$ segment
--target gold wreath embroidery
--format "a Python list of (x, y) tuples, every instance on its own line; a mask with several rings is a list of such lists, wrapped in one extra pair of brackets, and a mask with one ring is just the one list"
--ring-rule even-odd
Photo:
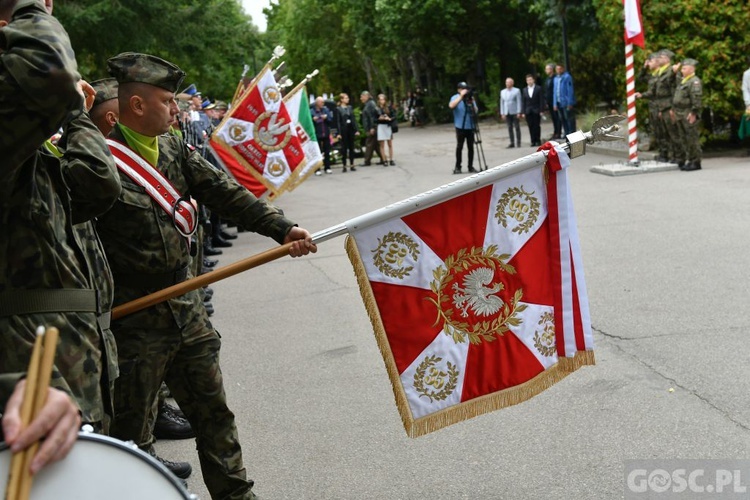
[(280, 98), (280, 93), (276, 87), (271, 86), (266, 88), (263, 93), (263, 98), (266, 103), (270, 104), (278, 102)]
[(417, 368), (414, 376), (413, 387), (420, 396), (429, 398), (431, 404), (436, 400), (440, 401), (444, 400), (452, 394), (456, 388), (459, 374), (457, 366), (449, 362), (446, 362), (446, 371), (440, 369), (436, 366), (443, 358), (434, 356), (426, 356)]
[(408, 254), (415, 263), (418, 260), (419, 252), (418, 244), (406, 234), (399, 232), (389, 232), (382, 239), (378, 239), (378, 246), (372, 252), (374, 253), (373, 264), (385, 275), (393, 278), (402, 279), (410, 274), (414, 267), (412, 266), (404, 266), (404, 261)]
[(234, 125), (230, 127), (229, 132), (230, 137), (235, 141), (240, 142), (244, 142), (246, 137), (246, 133), (243, 127), (239, 125)]
[(279, 177), (284, 174), (286, 170), (285, 165), (281, 161), (277, 159), (278, 160), (274, 160), (268, 168), (269, 174), (274, 177)]
[[(292, 133), (290, 123), (287, 122), (275, 112), (271, 111), (267, 111), (258, 116), (254, 123), (254, 136), (261, 147), (268, 152), (274, 152), (282, 150), (291, 141)], [(283, 134), (283, 139), (279, 142), (276, 138)], [(268, 117), (268, 121), (264, 124), (264, 122)]]
[[(519, 303), (523, 295), (522, 289), (517, 289), (510, 304), (501, 302), (500, 297), (492, 296), (500, 302), (491, 307), (485, 305), (484, 309), (472, 306), (477, 315), (490, 316), (500, 312), (494, 319), (481, 321), (472, 326), (466, 321), (461, 321), (460, 316), (466, 317), (467, 306), (462, 303), (463, 295), (461, 289), (454, 284), (454, 294), (452, 298), (449, 290), (446, 289), (454, 273), (479, 265), (484, 266), (469, 273), (467, 277), (478, 271), (489, 271), (494, 275), (496, 268), (512, 275), (516, 273), (515, 268), (505, 262), (511, 257), (507, 254), (497, 255), (497, 245), (491, 245), (486, 248), (473, 247), (469, 250), (463, 249), (445, 259), (444, 264), (433, 271), (434, 281), (429, 285), (436, 298), (428, 297), (427, 300), (433, 303), (437, 309), (436, 326), (442, 319), (446, 335), (451, 336), (455, 343), (464, 343), (468, 339), (471, 344), (478, 344), (484, 341), (491, 342), (508, 331), (510, 326), (519, 326), (523, 320), (516, 314), (525, 310), (527, 306)], [(484, 295), (488, 297), (505, 287), (502, 283), (496, 284), (494, 288), (487, 288), (493, 278), (485, 278), (480, 280)], [(456, 318), (456, 312), (450, 305), (451, 297), (454, 302), (461, 310)]]
[(543, 326), (543, 329), (541, 333), (537, 330), (534, 336), (534, 346), (540, 354), (546, 357), (552, 356), (556, 351), (556, 344), (554, 320), (553, 314), (549, 312), (545, 312), (541, 317), (537, 325)]
[(501, 196), (496, 209), (495, 217), (502, 226), (508, 228), (508, 219), (513, 219), (519, 223), (512, 231), (521, 234), (531, 230), (539, 217), (540, 208), (540, 204), (537, 198), (532, 196), (536, 191), (526, 192), (521, 185), (521, 188), (515, 187), (511, 187)]

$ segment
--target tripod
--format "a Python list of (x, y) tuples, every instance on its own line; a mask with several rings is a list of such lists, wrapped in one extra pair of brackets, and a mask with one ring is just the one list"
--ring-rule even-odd
[[(473, 125), (474, 141), (474, 145), (476, 149), (478, 169), (480, 171), (489, 169), (488, 168), (482, 145), (481, 133), (479, 128), (478, 117), (474, 105), (474, 101), (473, 97), (469, 97), (464, 103), (467, 109)], [(464, 124), (466, 119), (466, 115), (464, 115)]]

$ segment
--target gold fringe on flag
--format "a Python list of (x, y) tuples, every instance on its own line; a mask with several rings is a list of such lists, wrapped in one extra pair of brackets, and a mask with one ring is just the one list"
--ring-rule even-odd
[(457, 423), (489, 412), (521, 403), (539, 394), (582, 366), (595, 364), (594, 351), (579, 351), (573, 358), (561, 358), (558, 363), (523, 384), (452, 406), (418, 419), (414, 419), (396, 365), (364, 264), (354, 238), (346, 236), (345, 248), (353, 267), (364, 303), (374, 329), (377, 344), (383, 357), (393, 390), (397, 406), (408, 437), (415, 438)]

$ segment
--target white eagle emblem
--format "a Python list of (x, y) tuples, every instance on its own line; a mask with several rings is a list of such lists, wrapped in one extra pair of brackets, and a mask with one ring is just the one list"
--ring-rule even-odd
[(474, 314), (482, 316), (490, 316), (496, 314), (502, 307), (504, 303), (501, 298), (494, 294), (504, 289), (504, 285), (500, 282), (494, 284), (492, 288), (486, 286), (491, 283), (494, 277), (494, 272), (491, 268), (485, 267), (481, 267), (473, 270), (464, 277), (463, 284), (464, 288), (459, 287), (457, 283), (453, 284), (454, 295), (453, 298), (454, 305), (462, 310), (461, 315), (464, 317), (468, 316), (468, 310), (470, 307)]
[(258, 140), (263, 144), (270, 147), (275, 146), (277, 142), (276, 137), (283, 134), (286, 134), (290, 128), (290, 124), (285, 122), (284, 118), (280, 119), (278, 113), (272, 113), (266, 125), (258, 128)]

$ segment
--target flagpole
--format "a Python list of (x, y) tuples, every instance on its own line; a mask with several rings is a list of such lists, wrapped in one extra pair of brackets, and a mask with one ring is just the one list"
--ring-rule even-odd
[(636, 116), (635, 81), (634, 61), (633, 52), (633, 43), (626, 43), (625, 47), (626, 65), (626, 79), (627, 101), (628, 134), (629, 156), (629, 163), (635, 166), (639, 165), (638, 156), (638, 137)]
[(297, 84), (292, 90), (287, 93), (284, 100), (287, 101), (288, 97), (293, 95), (297, 92), (301, 90), (306, 84), (308, 82), (319, 73), (319, 69), (315, 69), (312, 73), (306, 75), (304, 79)]
[[(351, 230), (361, 230), (393, 217), (401, 217), (455, 197), (467, 191), (490, 185), (500, 179), (508, 177), (545, 163), (547, 151), (539, 151), (514, 161), (495, 167), (392, 204), (315, 233), (311, 236), (313, 243), (318, 244), (348, 233)], [(112, 311), (112, 320), (117, 319), (224, 279), (288, 255), (292, 242), (280, 246), (201, 275), (116, 307)], [(590, 132), (578, 131), (568, 135), (565, 144), (557, 145), (572, 158), (584, 155), (586, 144), (601, 141), (621, 140), (621, 136), (614, 134), (620, 129), (617, 124), (625, 117), (609, 115), (601, 118), (595, 122)]]

